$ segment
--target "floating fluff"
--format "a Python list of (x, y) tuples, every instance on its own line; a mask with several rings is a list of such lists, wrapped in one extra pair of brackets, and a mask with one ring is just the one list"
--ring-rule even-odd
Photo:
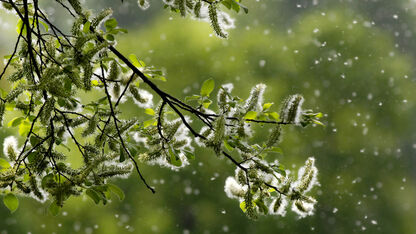
[(280, 116), (281, 116), (281, 120), (286, 123), (293, 123), (297, 125), (299, 125), (301, 120), (302, 112), (302, 105), (304, 101), (304, 99), (301, 95), (297, 94), (288, 97), (283, 103)]

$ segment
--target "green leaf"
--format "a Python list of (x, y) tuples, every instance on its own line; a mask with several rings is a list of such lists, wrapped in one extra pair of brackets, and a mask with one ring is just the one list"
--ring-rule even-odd
[(19, 131), (18, 131), (21, 136), (27, 136), (29, 132), (31, 127), (31, 123), (27, 120), (24, 120), (19, 126)]
[(141, 64), (136, 56), (137, 55), (131, 54), (129, 55), (129, 59), (134, 66), (138, 68), (140, 68), (144, 66)]
[(157, 122), (155, 119), (150, 119), (148, 120), (143, 122), (144, 129), (145, 128), (146, 128), (153, 125), (154, 126), (156, 126)]
[(248, 13), (248, 7), (247, 7), (239, 2), (240, 1), (234, 0), (233, 1), (237, 4), (242, 8), (243, 8), (244, 11), (247, 15)]
[(264, 103), (263, 106), (263, 111), (268, 109), (274, 104), (272, 103)]
[(86, 195), (87, 195), (96, 203), (94, 204), (98, 204), (100, 200), (100, 195), (95, 190), (91, 189), (87, 189), (86, 191)]
[(117, 27), (118, 23), (116, 19), (115, 18), (111, 18), (111, 19), (106, 20), (104, 24), (106, 29), (106, 31), (110, 31), (115, 28)]
[(145, 108), (145, 113), (149, 115), (154, 116), (155, 115), (155, 111), (153, 109), (149, 108), (147, 108), (146, 110)]
[(58, 206), (57, 202), (55, 201), (51, 203), (48, 209), (49, 213), (53, 216), (57, 216), (58, 215), (61, 208), (62, 207)]
[(30, 142), (32, 146), (36, 146), (39, 142), (40, 144), (40, 141), (37, 137), (33, 136), (30, 137)]
[(91, 23), (92, 22), (88, 21), (83, 25), (83, 32), (86, 33), (90, 32), (90, 29)]
[(10, 168), (11, 167), (8, 161), (2, 158), (0, 158), (0, 168), (7, 169), (5, 168)]
[(206, 96), (207, 98), (214, 89), (215, 87), (215, 81), (211, 78), (212, 79), (205, 80), (201, 88), (200, 95), (202, 96)]
[(115, 39), (114, 35), (112, 34), (106, 34), (106, 36), (105, 36), (108, 41), (114, 41)]
[(8, 127), (15, 127), (19, 125), (25, 118), (23, 117), (17, 117), (13, 118), (8, 124)]
[(283, 152), (281, 148), (279, 147), (272, 147), (268, 149), (265, 151), (269, 152), (283, 154)]
[(38, 161), (36, 161), (38, 154), (38, 152), (31, 152), (27, 157), (30, 164), (36, 163)]
[(280, 115), (276, 112), (272, 112), (268, 114), (276, 121), (280, 121)]
[(26, 26), (25, 28), (24, 23), (22, 19), (19, 19), (19, 20), (16, 27), (16, 31), (17, 33), (23, 35), (21, 36), (25, 36), (27, 34), (26, 30)]
[(211, 104), (212, 104), (212, 100), (207, 99), (205, 100), (204, 100), (202, 104), (204, 108), (208, 109)]
[[(240, 203), (240, 208), (245, 214), (247, 212), (246, 203), (247, 202), (243, 201)], [(257, 205), (253, 202), (255, 201), (252, 201), (253, 206)]]
[(17, 209), (19, 205), (19, 202), (17, 198), (14, 194), (8, 193), (10, 194), (5, 195), (3, 199), (3, 202), (5, 206), (9, 209), (11, 213), (14, 213)]
[(326, 125), (321, 122), (317, 120), (313, 120), (313, 124), (314, 123), (318, 125), (324, 126)]
[(120, 200), (124, 200), (125, 196), (124, 192), (117, 186), (113, 184), (108, 183), (107, 185), (110, 191), (114, 193), (118, 196)]
[(228, 141), (224, 140), (223, 143), (226, 149), (231, 152), (232, 151), (234, 150), (234, 147), (229, 144)]
[(202, 97), (199, 95), (192, 95), (194, 96), (189, 96), (185, 97), (185, 101), (187, 102), (197, 100), (198, 100)]
[(257, 112), (255, 111), (251, 111), (247, 112), (244, 118), (247, 119), (252, 119), (252, 120), (256, 119), (257, 115)]
[(179, 167), (183, 164), (182, 163), (176, 151), (171, 147), (169, 150), (171, 164), (175, 166)]
[(182, 151), (186, 157), (190, 160), (194, 160), (195, 158), (195, 156), (192, 152), (185, 150)]

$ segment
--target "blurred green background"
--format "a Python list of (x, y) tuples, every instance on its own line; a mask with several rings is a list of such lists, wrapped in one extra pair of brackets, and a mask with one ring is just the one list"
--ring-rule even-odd
[[(298, 168), (310, 156), (316, 156), (321, 186), (313, 191), (318, 201), (315, 216), (299, 219), (290, 211), (286, 217), (264, 216), (257, 221), (248, 220), (240, 209), (237, 201), (226, 198), (223, 189), (225, 178), (233, 173), (235, 167), (225, 160), (220, 160), (210, 151), (197, 149), (196, 160), (188, 167), (175, 173), (167, 169), (142, 165), (145, 175), (158, 192), (152, 195), (135, 176), (114, 181), (126, 191), (126, 199), (121, 202), (115, 199), (109, 204), (97, 206), (85, 197), (73, 198), (68, 201), (58, 217), (47, 215), (47, 206), (29, 198), (23, 199), (17, 213), (11, 214), (0, 204), (0, 233), (312, 233), (416, 233), (416, 79), (415, 75), (416, 55), (416, 2), (409, 0), (342, 1), (324, 0), (285, 0), (246, 2), (250, 9), (249, 15), (240, 14), (236, 16), (236, 29), (230, 30), (230, 39), (222, 40), (215, 37), (208, 23), (181, 18), (163, 9), (161, 2), (156, 2), (146, 11), (141, 11), (133, 0), (120, 5), (119, 1), (87, 1), (95, 9), (112, 6), (121, 26), (129, 29), (129, 34), (120, 36), (117, 47), (126, 54), (135, 53), (147, 63), (165, 69), (168, 81), (159, 85), (174, 95), (181, 97), (198, 92), (201, 81), (213, 77), (217, 84), (233, 82), (235, 86), (234, 92), (243, 98), (247, 97), (251, 86), (261, 82), (267, 85), (266, 100), (278, 103), (288, 94), (301, 93), (306, 99), (305, 106), (327, 114), (324, 120), (326, 127), (288, 128), (281, 146), (285, 154), (275, 156), (288, 167)], [(0, 56), (11, 53), (15, 32), (15, 20), (12, 15), (0, 9)], [(64, 27), (69, 24), (56, 5), (43, 1), (51, 16)], [(141, 111), (127, 102), (122, 108), (127, 115), (140, 115)], [(4, 127), (0, 129), (0, 144), (7, 135), (15, 134), (16, 129)], [(5, 89), (8, 84), (2, 81), (0, 85)]]

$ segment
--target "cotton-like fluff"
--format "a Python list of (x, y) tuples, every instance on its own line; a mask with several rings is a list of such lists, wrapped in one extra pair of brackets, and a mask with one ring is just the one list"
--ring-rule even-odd
[(228, 177), (225, 182), (224, 190), (226, 194), (229, 198), (236, 198), (238, 199), (244, 197), (245, 192), (246, 194), (246, 189), (241, 185), (232, 177)]
[(219, 16), (218, 16), (220, 25), (224, 30), (235, 28), (235, 20), (232, 18), (226, 13), (222, 11), (220, 13), (219, 11)]
[(315, 160), (313, 157), (309, 157), (305, 163), (305, 166), (301, 167), (298, 172), (298, 179), (292, 185), (296, 190), (300, 192), (305, 193), (311, 190), (314, 186), (319, 184), (317, 180), (318, 169), (316, 168), (314, 164)]
[(251, 89), (250, 95), (248, 99), (246, 101), (245, 106), (244, 108), (246, 112), (251, 111), (257, 111), (261, 110), (262, 105), (263, 101), (263, 97), (266, 86), (265, 84), (257, 84), (256, 86)]
[(288, 204), (288, 200), (283, 195), (279, 198), (275, 199), (270, 203), (269, 208), (269, 214), (276, 215), (285, 216), (286, 214)]
[(149, 1), (145, 0), (138, 0), (138, 6), (143, 10), (147, 10), (150, 6), (150, 5)]
[(302, 115), (302, 105), (304, 101), (304, 99), (301, 95), (297, 94), (289, 96), (285, 101), (284, 101), (280, 115), (282, 121), (288, 123), (293, 123), (297, 125), (299, 125), (301, 121)]
[[(194, 150), (194, 147), (190, 144), (192, 143), (192, 139), (189, 135), (190, 132), (188, 128), (182, 123), (179, 127), (175, 135), (175, 139), (178, 141), (182, 141), (187, 142), (179, 149), (188, 149), (192, 151)], [(192, 121), (190, 117), (186, 116), (185, 117), (186, 121), (189, 123), (193, 122)], [(177, 120), (180, 121), (182, 120)]]
[[(110, 83), (112, 84), (107, 84), (108, 86), (109, 92), (111, 99), (112, 102), (117, 102), (122, 93), (125, 88), (125, 86), (117, 83)], [(123, 103), (127, 101), (127, 97), (126, 95), (122, 95), (124, 96), (120, 99), (120, 103)]]
[(179, 158), (182, 164), (180, 165), (182, 166), (176, 166), (169, 163), (166, 157), (170, 157), (169, 156), (167, 151), (165, 151), (164, 155), (158, 157), (153, 159), (148, 160), (149, 155), (147, 153), (143, 153), (139, 155), (139, 160), (145, 162), (149, 165), (158, 165), (162, 167), (166, 167), (174, 171), (179, 171), (179, 169), (183, 168), (189, 165), (189, 162), (187, 157), (181, 152), (178, 155)]
[(292, 211), (293, 211), (298, 214), (300, 218), (305, 218), (303, 217), (309, 216), (314, 214), (314, 204), (316, 203), (310, 203), (299, 200), (297, 200), (293, 202), (292, 207)]
[(133, 99), (134, 103), (141, 108), (152, 108), (153, 106), (153, 95), (149, 92), (147, 90), (139, 89), (138, 91), (140, 96), (141, 96), (144, 101), (145, 102), (140, 102), (135, 99)]
[[(201, 135), (206, 137), (207, 138), (212, 138), (214, 134), (214, 132), (210, 130), (210, 128), (206, 126), (202, 127), (199, 133)], [(205, 147), (204, 139), (203, 141), (202, 139), (198, 137), (199, 138), (195, 138), (194, 141), (199, 147)]]
[(18, 142), (16, 137), (12, 136), (9, 136), (5, 138), (3, 144), (3, 154), (9, 158), (11, 158), (9, 154), (9, 150), (12, 149), (16, 154), (18, 151)]

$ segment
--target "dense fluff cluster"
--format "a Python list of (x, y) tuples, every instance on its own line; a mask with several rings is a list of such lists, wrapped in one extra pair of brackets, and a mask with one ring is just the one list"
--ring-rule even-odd
[(299, 169), (299, 174), (296, 182), (290, 175), (289, 170), (284, 170), (282, 165), (277, 161), (269, 163), (259, 158), (253, 157), (250, 161), (240, 165), (247, 169), (237, 168), (234, 177), (228, 177), (225, 184), (225, 191), (228, 197), (239, 200), (241, 209), (251, 218), (255, 218), (260, 214), (267, 214), (285, 216), (288, 204), (292, 203), (292, 210), (302, 217), (313, 214), (314, 207), (316, 200), (312, 197), (305, 194), (314, 186), (317, 185), (317, 169), (314, 165), (314, 158), (310, 158), (306, 161), (305, 166)]
[[(181, 101), (160, 89), (155, 82), (166, 80), (161, 71), (147, 65), (134, 55), (124, 56), (114, 47), (116, 34), (127, 32), (118, 26), (109, 8), (95, 15), (83, 8), (78, 0), (58, 1), (75, 18), (69, 35), (65, 34), (49, 20), (36, 1), (17, 0), (2, 4), (5, 8), (15, 12), (19, 16), (18, 37), (14, 51), (6, 62), (5, 71), (12, 66), (12, 73), (1, 72), (0, 79), (6, 77), (11, 86), (10, 90), (0, 90), (0, 125), (7, 118), (9, 127), (16, 127), (21, 138), (20, 145), (15, 137), (9, 136), (3, 141), (3, 155), (0, 159), (0, 191), (7, 193), (6, 206), (11, 207), (9, 201), (15, 200), (14, 194), (26, 194), (42, 201), (51, 199), (50, 212), (56, 214), (68, 198), (75, 195), (85, 194), (97, 203), (106, 204), (112, 192), (123, 198), (123, 193), (118, 187), (108, 182), (108, 178), (128, 176), (134, 168), (142, 182), (154, 193), (154, 188), (147, 183), (140, 169), (141, 163), (156, 164), (176, 170), (189, 164), (194, 157), (194, 143), (201, 147), (211, 148), (217, 156), (224, 156), (237, 167), (235, 178), (226, 179), (226, 190), (228, 196), (242, 201), (240, 207), (253, 219), (258, 213), (283, 214), (290, 200), (293, 204), (293, 209), (303, 216), (312, 212), (315, 199), (305, 195), (316, 183), (316, 170), (313, 158), (309, 159), (299, 173), (298, 180), (294, 182), (282, 165), (276, 161), (268, 162), (266, 154), (280, 152), (279, 144), (283, 126), (292, 124), (306, 126), (313, 123), (320, 124), (317, 120), (322, 114), (302, 109), (303, 97), (299, 95), (290, 96), (282, 105), (280, 115), (271, 108), (273, 103), (264, 103), (265, 84), (254, 85), (246, 101), (232, 94), (233, 84), (227, 84), (219, 87), (216, 98), (210, 98), (216, 84), (211, 78), (202, 84), (200, 92)], [(184, 15), (188, 12), (204, 15), (195, 8), (207, 8), (214, 28), (219, 36), (224, 36), (223, 27), (217, 28), (222, 17), (232, 24), (232, 20), (224, 13), (219, 13), (217, 4), (221, 3), (230, 8), (237, 9), (236, 5), (226, 5), (231, 1), (209, 2), (166, 0), (166, 4)], [(131, 99), (143, 114), (135, 118), (124, 118), (118, 105)], [(254, 142), (255, 133), (253, 124), (274, 125), (267, 140)], [(96, 99), (83, 99), (75, 97), (81, 92), (95, 92), (102, 95)], [(72, 167), (67, 159), (80, 154), (84, 163), (78, 167)], [(147, 8), (148, 2), (139, 0), (138, 4), (143, 8)], [(196, 130), (196, 123), (204, 125), (200, 130)], [(68, 148), (67, 143), (73, 143), (75, 148)]]
[[(232, 18), (225, 12), (220, 8), (226, 8), (230, 10), (233, 10), (238, 13), (242, 8), (247, 14), (248, 10), (246, 6), (242, 5), (241, 0), (223, 0), (217, 1), (191, 0), (163, 0), (165, 7), (170, 9), (171, 11), (180, 13), (181, 17), (185, 17), (189, 15), (192, 17), (202, 21), (210, 22), (211, 25), (216, 35), (221, 38), (226, 38), (228, 35), (226, 31), (227, 30), (235, 27), (234, 23), (234, 19)], [(146, 10), (150, 5), (148, 0), (138, 0), (138, 4), (141, 9)]]

